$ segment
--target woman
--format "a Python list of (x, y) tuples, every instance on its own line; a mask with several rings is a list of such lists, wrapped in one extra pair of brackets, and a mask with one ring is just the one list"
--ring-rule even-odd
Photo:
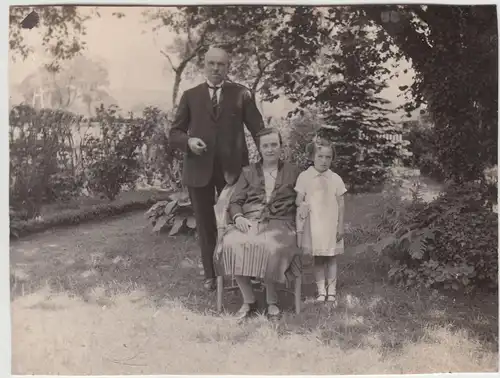
[(275, 128), (266, 128), (256, 135), (258, 150), (261, 158), (259, 162), (244, 168), (235, 186), (229, 201), (228, 211), (231, 224), (221, 238), (221, 242), (215, 257), (216, 264), (220, 266), (225, 274), (234, 276), (243, 296), (243, 304), (236, 316), (242, 318), (252, 315), (257, 311), (256, 302), (251, 283), (251, 277), (262, 279), (266, 286), (267, 313), (269, 317), (278, 317), (280, 313), (275, 283), (282, 283), (300, 274), (300, 250), (297, 246), (296, 235), (294, 223), (296, 211), (296, 193), (294, 189), (300, 171), (297, 167), (280, 159), (282, 148), (282, 137)]

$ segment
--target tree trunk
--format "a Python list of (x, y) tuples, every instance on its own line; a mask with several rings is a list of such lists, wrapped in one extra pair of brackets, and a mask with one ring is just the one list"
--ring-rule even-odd
[(177, 104), (176, 103), (180, 86), (181, 79), (182, 73), (183, 72), (178, 69), (175, 72), (175, 76), (173, 88), (172, 101), (172, 107), (175, 108)]

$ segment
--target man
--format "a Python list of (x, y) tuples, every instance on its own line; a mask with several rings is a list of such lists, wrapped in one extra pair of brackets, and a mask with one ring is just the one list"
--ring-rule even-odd
[(210, 48), (205, 55), (205, 68), (206, 82), (184, 92), (181, 97), (176, 115), (170, 133), (171, 147), (180, 149), (184, 152), (183, 183), (188, 189), (195, 215), (205, 277), (204, 287), (208, 290), (215, 289), (215, 275), (213, 263), (213, 255), (217, 238), (217, 229), (214, 211), (216, 189), (219, 194), (226, 184), (233, 184), (239, 177), (242, 167), (249, 164), (248, 152), (244, 131), (244, 123), (254, 137), (264, 126), (263, 119), (248, 89), (238, 84), (227, 81), (226, 77), (229, 66), (229, 55), (221, 48)]

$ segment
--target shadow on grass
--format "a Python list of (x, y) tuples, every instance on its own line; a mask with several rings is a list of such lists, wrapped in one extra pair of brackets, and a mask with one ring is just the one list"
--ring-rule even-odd
[[(151, 229), (142, 212), (108, 220), (104, 223), (90, 223), (74, 228), (56, 230), (33, 236), (11, 243), (11, 286), (12, 298), (34, 292), (47, 285), (56, 291), (61, 291), (78, 296), (87, 301), (93, 301), (95, 291), (103, 288), (109, 296), (139, 288), (146, 291), (149, 298), (159, 307), (167, 299), (178, 299), (187, 307), (195, 311), (212, 313), (215, 309), (215, 293), (206, 293), (202, 287), (197, 243), (193, 236), (170, 237), (151, 233)], [(472, 336), (478, 338), (491, 350), (498, 350), (498, 298), (492, 294), (474, 298), (457, 298), (433, 297), (429, 293), (405, 292), (386, 283), (383, 274), (375, 270), (372, 256), (355, 254), (348, 252), (339, 258), (339, 306), (335, 309), (326, 304), (303, 303), (300, 315), (293, 314), (293, 295), (281, 292), (280, 299), (285, 314), (276, 325), (279, 334), (302, 333), (319, 330), (319, 339), (326, 344), (332, 341), (347, 349), (356, 348), (371, 342), (386, 352), (397, 351), (405, 342), (421, 340), (427, 327), (448, 326), (466, 329)], [(224, 293), (224, 309), (230, 312), (235, 310), (242, 304), (238, 290)], [(310, 270), (306, 268), (303, 290), (304, 300), (313, 297), (315, 290)], [(262, 307), (265, 303), (265, 293), (257, 291), (257, 297)], [(243, 332), (240, 341), (244, 341), (249, 335)], [(114, 305), (101, 299), (100, 305)]]

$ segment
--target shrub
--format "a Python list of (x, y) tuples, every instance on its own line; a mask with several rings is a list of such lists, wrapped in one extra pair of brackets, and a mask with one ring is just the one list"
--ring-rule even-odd
[(61, 201), (67, 201), (79, 195), (83, 184), (82, 175), (74, 175), (70, 172), (58, 172), (53, 174), (49, 176), (48, 186), (46, 189), (46, 198), (48, 202)]
[(151, 222), (153, 226), (153, 232), (160, 232), (166, 229), (170, 229), (169, 236), (173, 236), (183, 231), (192, 230), (196, 229), (196, 221), (194, 217), (194, 214), (188, 194), (185, 192), (178, 192), (169, 196), (168, 200), (158, 202), (146, 212), (146, 216)]
[(23, 218), (14, 208), (10, 207), (9, 210), (9, 216), (10, 222), (9, 226), (10, 230), (10, 236), (15, 238), (19, 237), (21, 231), (23, 227)]
[(445, 174), (438, 160), (437, 153), (436, 137), (434, 129), (425, 116), (421, 118), (419, 121), (413, 122), (411, 126), (405, 134), (405, 139), (409, 141), (409, 145), (408, 149), (412, 153), (411, 166), (420, 169), (421, 173), (440, 182), (444, 181)]
[(101, 136), (86, 136), (82, 151), (82, 155), (86, 163), (85, 175), (87, 180), (86, 185), (90, 191), (96, 194), (104, 194), (109, 200), (113, 200), (123, 188), (132, 188), (139, 177), (140, 159), (140, 149), (143, 144), (143, 130), (138, 122), (133, 119), (125, 120), (117, 116), (117, 108), (112, 106), (105, 110), (101, 104), (101, 108), (97, 109), (97, 115), (96, 119), (99, 123)]
[(107, 217), (119, 215), (129, 212), (138, 210), (142, 210), (152, 205), (158, 201), (158, 198), (151, 197), (143, 200), (134, 200), (125, 202), (101, 204), (92, 206), (88, 208), (63, 211), (59, 213), (40, 219), (21, 220), (16, 213), (11, 210), (10, 227), (10, 237), (17, 238), (44, 231), (52, 228), (70, 226), (96, 220), (100, 220)]
[(64, 171), (70, 176), (75, 176), (75, 164), (72, 143), (71, 129), (78, 126), (82, 118), (66, 111), (45, 109), (38, 111), (26, 105), (12, 107), (9, 116), (10, 185), (10, 200), (13, 207), (23, 213), (25, 218), (33, 218), (39, 215), (42, 204), (56, 197), (68, 195), (57, 192), (59, 188), (57, 184), (53, 186), (56, 175)]
[(420, 286), (468, 291), (480, 288), (496, 289), (498, 284), (498, 216), (491, 209), (491, 202), (486, 200), (488, 188), (480, 183), (468, 183), (463, 185), (452, 184), (435, 200), (428, 204), (413, 203), (405, 214), (394, 216), (398, 221), (398, 226), (388, 229), (384, 223), (380, 223), (380, 231), (389, 230), (388, 234), (371, 246), (377, 251), (390, 257), (395, 263), (388, 273), (393, 281), (406, 286)]

